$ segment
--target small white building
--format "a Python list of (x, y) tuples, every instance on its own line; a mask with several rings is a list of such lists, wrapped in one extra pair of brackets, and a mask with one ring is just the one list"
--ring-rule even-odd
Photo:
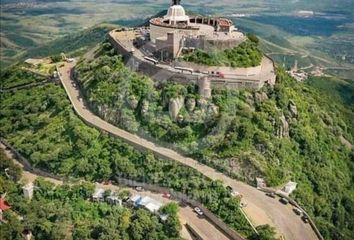
[(162, 203), (158, 201), (147, 196), (142, 198), (141, 198), (139, 202), (138, 203), (139, 206), (142, 206), (152, 213), (158, 213), (158, 210), (162, 207)]
[(290, 181), (284, 186), (285, 187), (281, 190), (288, 195), (291, 194), (295, 189), (296, 191), (297, 184), (298, 183)]
[(138, 207), (143, 207), (152, 213), (153, 213), (157, 214), (159, 209), (161, 208), (163, 204), (160, 202), (147, 196), (143, 197), (139, 196), (141, 195), (136, 195), (129, 199), (129, 201), (135, 206)]
[(136, 195), (132, 197), (127, 201), (130, 203), (134, 206), (138, 206), (138, 203), (142, 197), (140, 195)]
[(104, 194), (105, 190), (101, 188), (96, 188), (94, 194), (92, 196), (92, 200), (95, 201), (104, 201)]
[(34, 190), (34, 186), (32, 182), (30, 183), (29, 183), (23, 187), (22, 186), (24, 197), (27, 199), (32, 199)]

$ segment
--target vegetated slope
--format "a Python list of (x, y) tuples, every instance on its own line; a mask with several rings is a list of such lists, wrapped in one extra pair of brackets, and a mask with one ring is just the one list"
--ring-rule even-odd
[(211, 181), (198, 172), (192, 169), (172, 161), (166, 161), (155, 158), (152, 154), (143, 154), (119, 140), (108, 136), (84, 124), (74, 113), (64, 91), (60, 86), (52, 85), (17, 91), (13, 93), (5, 93), (1, 95), (0, 124), (0, 134), (27, 158), (35, 167), (43, 169), (59, 175), (78, 177), (98, 181), (112, 179), (116, 176), (132, 179), (142, 182), (156, 184), (182, 192), (200, 201), (209, 209), (217, 215), (226, 223), (245, 236), (252, 236), (253, 231), (239, 209), (240, 199), (232, 197), (229, 191), (219, 181)]
[(354, 106), (354, 80), (345, 79), (341, 79), (334, 77), (309, 77), (309, 79), (307, 79), (305, 83), (310, 86), (317, 89), (320, 93), (324, 95), (332, 98), (333, 97), (337, 100), (341, 101), (349, 107), (353, 108)]
[(104, 43), (105, 53), (97, 58), (88, 62), (82, 61), (77, 68), (77, 77), (93, 110), (103, 118), (129, 131), (153, 138), (161, 144), (178, 149), (232, 176), (252, 182), (256, 176), (263, 176), (269, 185), (278, 186), (289, 180), (299, 182), (298, 188), (293, 195), (312, 215), (326, 239), (350, 239), (353, 234), (353, 201), (354, 191), (353, 187), (354, 155), (348, 144), (343, 144), (343, 139), (350, 143), (354, 143), (353, 109), (349, 109), (340, 101), (322, 94), (314, 88), (296, 81), (279, 68), (276, 86), (268, 86), (259, 91), (221, 89), (213, 91), (212, 100), (200, 99), (197, 93), (197, 87), (192, 84), (186, 86), (170, 83), (154, 84), (152, 80), (132, 72), (124, 67), (119, 57), (115, 56), (108, 43)]
[[(178, 234), (180, 227), (177, 211), (173, 212), (169, 212), (169, 219), (166, 224), (162, 224), (158, 219), (158, 217), (143, 209), (129, 208), (118, 206), (112, 206), (102, 202), (92, 202), (89, 200), (94, 192), (95, 186), (86, 182), (57, 186), (52, 183), (39, 178), (34, 183), (36, 187), (34, 193), (34, 197), (29, 201), (25, 199), (20, 184), (9, 178), (4, 174), (5, 168), (10, 169), (10, 176), (18, 180), (21, 175), (21, 168), (5, 156), (2, 149), (0, 149), (0, 157), (1, 161), (0, 170), (0, 193), (6, 193), (6, 201), (11, 205), (11, 209), (4, 212), (3, 218), (7, 220), (0, 225), (0, 238), (4, 240), (23, 239), (22, 233), (26, 230), (31, 232), (34, 238), (39, 239), (75, 239), (79, 240), (86, 239), (173, 239), (179, 239)], [(21, 222), (18, 218), (19, 214), (24, 218)], [(176, 208), (178, 211), (178, 206), (165, 205)]]
[(0, 89), (6, 89), (15, 87), (28, 84), (30, 83), (39, 82), (46, 80), (46, 78), (42, 77), (37, 77), (39, 76), (29, 71), (23, 69), (22, 70), (20, 65), (16, 65), (8, 69), (8, 71), (1, 71), (0, 74)]

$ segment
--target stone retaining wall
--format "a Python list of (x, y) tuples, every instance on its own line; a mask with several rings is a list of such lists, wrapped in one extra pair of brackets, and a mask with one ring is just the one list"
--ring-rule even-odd
[[(180, 73), (171, 71), (148, 62), (142, 60), (134, 56), (117, 40), (109, 34), (108, 38), (110, 42), (113, 46), (116, 52), (122, 56), (125, 64), (133, 70), (141, 73), (150, 77), (156, 81), (171, 81), (181, 83), (181, 84), (198, 83), (199, 76), (188, 73)], [(237, 89), (244, 88), (249, 88), (258, 89), (262, 87), (264, 83), (263, 81), (246, 79), (243, 76), (238, 79), (234, 79), (230, 80), (224, 79), (210, 79), (212, 87), (225, 87)]]

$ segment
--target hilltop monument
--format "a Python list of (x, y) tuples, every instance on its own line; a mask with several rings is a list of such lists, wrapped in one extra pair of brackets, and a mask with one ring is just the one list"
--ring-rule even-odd
[(182, 1), (178, 0), (173, 0), (172, 3), (172, 5), (180, 5), (180, 2)]
[(172, 0), (168, 7), (166, 15), (153, 18), (148, 22), (148, 26), (130, 29), (124, 28), (114, 30), (110, 32), (109, 38), (117, 53), (123, 56), (124, 62), (130, 67), (136, 71), (141, 72), (151, 77), (157, 81), (173, 81), (183, 83), (187, 83), (194, 82), (201, 85), (201, 95), (209, 98), (213, 87), (227, 84), (228, 87), (237, 88), (260, 88), (266, 83), (274, 84), (276, 79), (275, 75), (273, 62), (264, 56), (260, 65), (247, 68), (234, 68), (230, 66), (209, 66), (183, 61), (184, 54), (192, 53), (197, 50), (202, 50), (207, 52), (216, 51), (221, 51), (236, 47), (247, 40), (246, 35), (238, 30), (231, 19), (217, 16), (187, 15), (185, 10), (180, 0)]

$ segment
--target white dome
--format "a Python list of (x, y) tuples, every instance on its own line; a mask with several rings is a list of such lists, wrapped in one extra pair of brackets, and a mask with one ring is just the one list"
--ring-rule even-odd
[(174, 5), (169, 8), (166, 16), (164, 16), (164, 20), (168, 20), (172, 23), (184, 22), (185, 21), (189, 22), (189, 18), (186, 14), (184, 8), (180, 5)]

